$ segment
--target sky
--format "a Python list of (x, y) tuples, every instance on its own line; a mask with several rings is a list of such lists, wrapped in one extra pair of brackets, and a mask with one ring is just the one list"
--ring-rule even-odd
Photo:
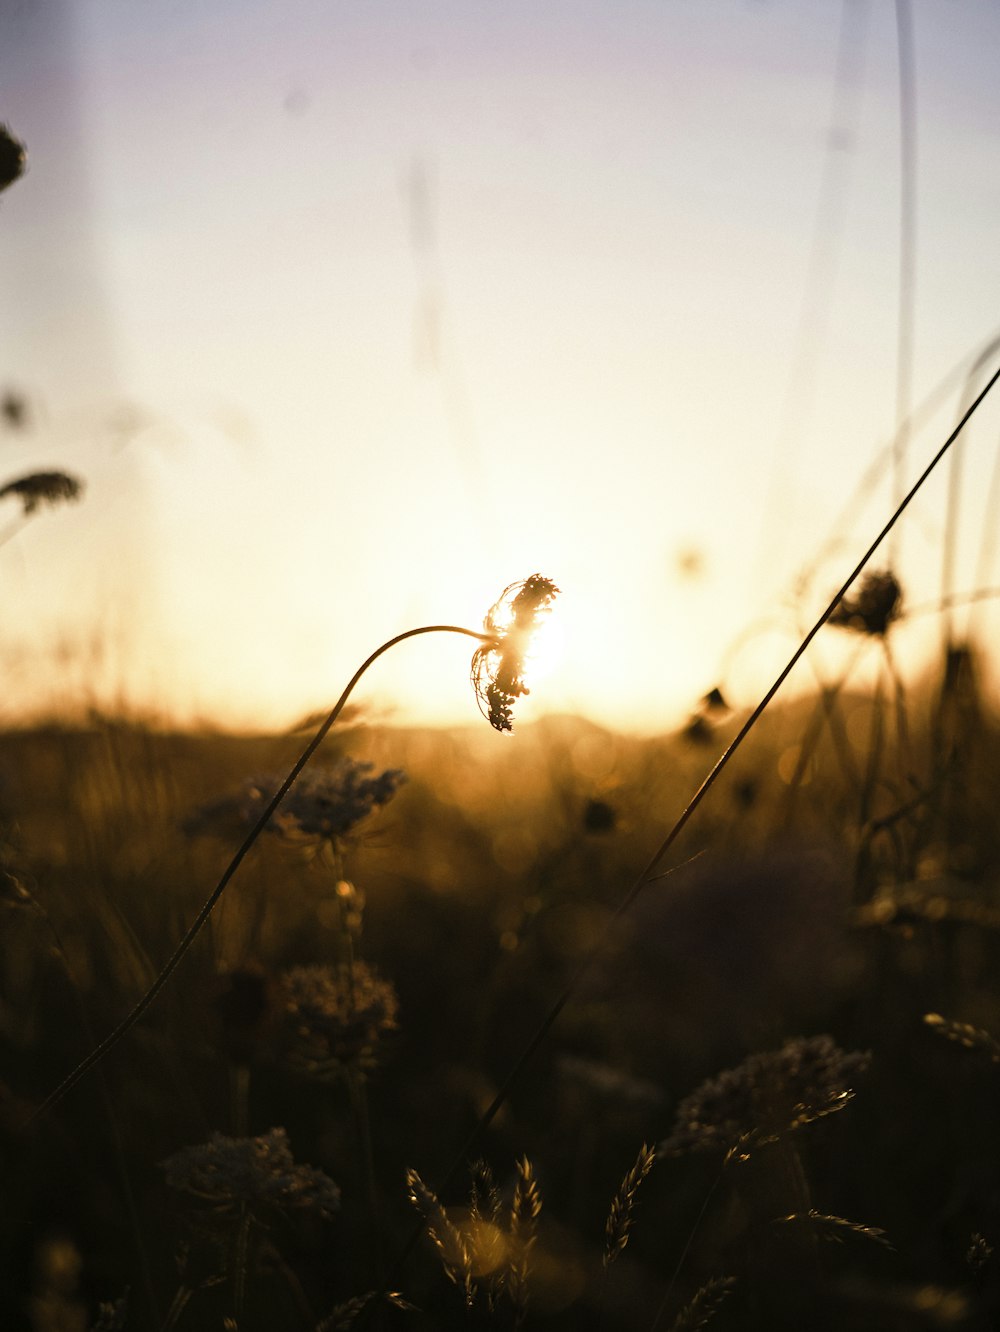
[[(477, 626), (504, 586), (540, 571), (563, 589), (551, 618), (557, 652), (518, 715), (570, 710), (642, 734), (679, 724), (713, 684), (749, 707), (889, 515), (898, 484), (885, 466), (858, 499), (858, 488), (892, 438), (902, 405), (930, 402), (908, 439), (904, 475), (912, 481), (953, 425), (967, 368), (1000, 327), (1000, 9), (990, 0), (900, 0), (912, 23), (915, 167), (910, 358), (900, 370), (901, 148), (898, 6), (879, 0), (510, 0), (502, 6), (473, 0), (163, 0), (0, 0), (0, 117), (28, 147), (29, 173), (0, 197), (0, 387), (25, 398), (27, 423), (0, 435), (7, 477), (60, 467), (86, 482), (81, 502), (16, 523), (16, 505), (0, 515), (5, 724), (35, 709), (115, 701), (177, 721), (266, 729), (329, 706), (360, 662), (386, 638), (421, 623)], [(474, 722), (467, 640), (441, 635), (404, 644), (373, 667), (357, 698), (373, 716), (402, 724)], [(1000, 407), (987, 400), (962, 457), (955, 592), (1000, 581), (989, 547), (992, 477)], [(948, 479), (943, 469), (908, 513), (890, 552), (911, 607), (941, 596)], [(898, 629), (903, 664), (918, 674), (940, 640), (940, 622), (925, 615)], [(834, 668), (842, 645), (831, 630), (802, 686)], [(996, 627), (985, 601), (970, 613), (981, 636)]]

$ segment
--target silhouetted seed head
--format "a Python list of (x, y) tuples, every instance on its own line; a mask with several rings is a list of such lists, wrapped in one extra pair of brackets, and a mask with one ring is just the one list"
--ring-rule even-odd
[(28, 404), (24, 396), (8, 388), (0, 399), (0, 414), (6, 426), (13, 430), (20, 430), (26, 427), (28, 416)]
[(625, 1176), (612, 1201), (605, 1227), (605, 1241), (603, 1264), (606, 1269), (617, 1258), (627, 1245), (631, 1230), (635, 1205), (639, 1188), (653, 1166), (656, 1156), (655, 1150), (643, 1143), (635, 1163)]
[[(268, 831), (287, 836), (333, 842), (341, 840), (376, 809), (388, 803), (406, 778), (402, 770), (390, 769), (373, 775), (373, 764), (344, 758), (333, 766), (306, 769), (285, 797), (268, 826)], [(254, 824), (282, 782), (283, 776), (267, 775), (246, 782), (240, 813), (245, 823)]]
[(26, 154), (24, 145), (15, 138), (5, 124), (0, 124), (0, 191), (8, 187), (23, 174), (26, 164)]
[(76, 501), (81, 495), (84, 487), (80, 481), (62, 472), (40, 472), (23, 477), (0, 488), (0, 499), (12, 496), (20, 499), (23, 515), (30, 515), (44, 505), (55, 506), (62, 502)]
[(900, 616), (902, 608), (902, 588), (891, 571), (867, 573), (863, 578), (854, 596), (845, 595), (829, 618), (828, 624), (873, 636), (884, 635), (893, 621)]
[(690, 1151), (727, 1151), (743, 1141), (748, 1145), (761, 1144), (843, 1108), (853, 1096), (852, 1082), (870, 1063), (870, 1054), (860, 1052), (844, 1053), (828, 1035), (790, 1040), (779, 1051), (752, 1055), (739, 1066), (703, 1083), (679, 1105), (672, 1135), (661, 1144), (660, 1154), (676, 1155)]
[(704, 715), (697, 714), (690, 718), (683, 731), (683, 737), (689, 743), (696, 745), (706, 745), (711, 743), (713, 739), (713, 731), (711, 725)]
[(215, 1132), (207, 1143), (179, 1150), (162, 1162), (168, 1186), (199, 1199), (222, 1211), (233, 1210), (243, 1205), (253, 1208), (275, 1208), (282, 1211), (293, 1209), (330, 1216), (339, 1208), (340, 1190), (322, 1170), (294, 1163), (284, 1128), (276, 1128), (261, 1136), (252, 1138), (231, 1138)]
[(734, 1277), (710, 1278), (696, 1293), (680, 1312), (671, 1327), (670, 1332), (701, 1332), (714, 1317), (720, 1307), (736, 1286), (738, 1280)]
[(553, 582), (539, 574), (533, 574), (527, 580), (508, 586), (485, 617), (484, 628), (492, 640), (481, 645), (472, 656), (471, 677), (481, 711), (498, 731), (512, 731), (512, 708), (517, 698), (530, 692), (523, 679), (526, 657), (541, 616), (547, 612), (559, 590)]
[(320, 965), (294, 967), (278, 978), (277, 1003), (280, 1010), (276, 1038), (281, 1056), (294, 1066), (311, 1075), (323, 1078), (337, 1075), (349, 1067), (373, 1068), (382, 1036), (397, 1027), (398, 1000), (393, 986), (365, 963), (357, 960), (351, 966), (335, 967)]
[(613, 806), (603, 800), (594, 798), (587, 801), (583, 816), (583, 824), (585, 832), (600, 834), (610, 833), (614, 831), (617, 823), (617, 815)]

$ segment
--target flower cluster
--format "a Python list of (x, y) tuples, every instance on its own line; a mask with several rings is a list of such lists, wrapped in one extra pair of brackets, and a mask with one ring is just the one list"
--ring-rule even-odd
[(542, 614), (546, 613), (559, 590), (553, 582), (539, 574), (533, 574), (528, 579), (508, 586), (484, 619), (484, 629), (491, 638), (477, 649), (472, 658), (471, 677), (481, 711), (498, 731), (512, 731), (512, 709), (517, 698), (530, 693), (523, 679), (526, 658), (534, 632), (537, 628)]
[(292, 967), (278, 979), (276, 997), (278, 1012), (275, 1040), (283, 1056), (295, 1066), (314, 1076), (329, 1076), (349, 1067), (373, 1067), (380, 1038), (397, 1027), (398, 1000), (393, 986), (361, 960), (336, 968), (322, 965)]
[(869, 1053), (842, 1051), (828, 1035), (790, 1040), (778, 1051), (752, 1055), (737, 1067), (703, 1083), (679, 1105), (672, 1134), (660, 1145), (662, 1154), (676, 1155), (689, 1151), (728, 1151), (744, 1141), (766, 1142), (844, 1107), (854, 1094), (850, 1083), (870, 1064)]
[(329, 1216), (339, 1208), (340, 1190), (322, 1170), (294, 1163), (285, 1130), (277, 1127), (257, 1138), (231, 1138), (215, 1132), (207, 1143), (179, 1150), (161, 1163), (169, 1187), (203, 1200), (223, 1212), (243, 1206), (258, 1208), (296, 1209)]
[(55, 506), (61, 502), (76, 501), (82, 493), (83, 487), (79, 480), (63, 472), (41, 472), (31, 474), (8, 483), (0, 489), (0, 499), (12, 496), (20, 499), (23, 514), (28, 517), (44, 504)]
[(890, 571), (868, 573), (862, 580), (855, 595), (845, 595), (830, 616), (828, 624), (873, 636), (884, 636), (892, 622), (900, 616), (902, 607), (902, 590), (898, 581)]
[[(282, 802), (269, 826), (270, 830), (283, 834), (334, 842), (344, 837), (376, 808), (388, 803), (405, 780), (402, 770), (388, 769), (373, 776), (373, 764), (343, 757), (336, 765), (308, 769), (301, 774)], [(271, 775), (249, 780), (245, 785), (240, 806), (241, 817), (246, 824), (254, 824), (280, 785), (281, 777)]]

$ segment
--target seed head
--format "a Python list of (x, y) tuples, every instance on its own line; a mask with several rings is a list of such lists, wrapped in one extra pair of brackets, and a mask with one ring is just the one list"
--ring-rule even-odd
[(778, 1051), (752, 1055), (739, 1066), (708, 1080), (680, 1103), (672, 1135), (661, 1144), (660, 1153), (673, 1156), (689, 1151), (728, 1151), (742, 1143), (768, 1141), (843, 1108), (854, 1094), (850, 1083), (869, 1065), (870, 1054), (859, 1052), (844, 1053), (828, 1035), (790, 1040)]
[(62, 502), (75, 501), (82, 495), (83, 486), (79, 480), (63, 472), (40, 472), (17, 479), (0, 488), (0, 500), (12, 495), (20, 500), (23, 514), (28, 517), (44, 504), (54, 507)]
[(533, 574), (527, 580), (509, 585), (485, 617), (484, 629), (492, 638), (477, 649), (472, 658), (471, 677), (481, 711), (498, 731), (512, 731), (512, 707), (517, 698), (530, 692), (523, 679), (526, 659), (534, 632), (538, 626), (542, 615), (547, 613), (559, 590), (553, 582), (539, 574)]
[(863, 577), (855, 595), (844, 596), (830, 617), (828, 623), (836, 626), (872, 636), (884, 636), (891, 624), (901, 614), (902, 602), (902, 589), (895, 576), (889, 571), (868, 573)]
[(277, 986), (278, 1025), (277, 1038), (282, 1054), (290, 1063), (315, 1077), (327, 1077), (353, 1065), (370, 1069), (375, 1063), (380, 1038), (397, 1027), (398, 998), (392, 985), (361, 960), (340, 968), (321, 965), (293, 967), (279, 978)]
[(181, 1149), (162, 1162), (168, 1186), (202, 1200), (222, 1211), (232, 1210), (242, 1205), (257, 1208), (298, 1209), (328, 1216), (339, 1208), (340, 1190), (322, 1170), (294, 1163), (285, 1130), (277, 1127), (261, 1137), (234, 1139), (215, 1132), (207, 1143)]
[[(288, 793), (268, 826), (268, 830), (285, 836), (336, 842), (342, 839), (377, 808), (388, 803), (406, 778), (402, 770), (388, 769), (373, 775), (373, 764), (344, 758), (333, 766), (307, 769)], [(248, 825), (255, 822), (281, 783), (282, 776), (269, 775), (249, 780), (245, 785), (241, 807), (242, 818)]]

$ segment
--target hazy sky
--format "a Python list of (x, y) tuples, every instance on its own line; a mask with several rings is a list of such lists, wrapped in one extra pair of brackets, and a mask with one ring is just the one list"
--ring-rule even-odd
[[(561, 584), (562, 662), (524, 708), (570, 708), (641, 731), (672, 723), (718, 678), (745, 704), (793, 644), (783, 630), (731, 647), (759, 617), (814, 613), (888, 514), (893, 487), (885, 472), (795, 612), (787, 597), (895, 427), (900, 254), (900, 134), (896, 7), (888, 0), (547, 0), (547, 4), (366, 0), (0, 1), (0, 115), (29, 146), (30, 174), (0, 197), (0, 383), (28, 396), (32, 429), (0, 436), (8, 477), (33, 467), (65, 467), (88, 481), (80, 506), (38, 516), (0, 549), (0, 598), (8, 659), (7, 717), (31, 697), (65, 697), (96, 682), (177, 714), (268, 726), (329, 703), (367, 652), (402, 628), (444, 620), (476, 626), (503, 585), (540, 570)], [(991, 0), (914, 0), (917, 170), (914, 402), (1000, 327), (1000, 8)], [(473, 720), (465, 642), (411, 642), (375, 668), (361, 697), (401, 722)], [(968, 441), (958, 584), (975, 582), (1000, 415), (993, 403)], [(909, 517), (897, 556), (911, 605), (939, 595), (945, 476)], [(959, 381), (910, 446), (913, 476), (948, 431), (961, 392)]]

